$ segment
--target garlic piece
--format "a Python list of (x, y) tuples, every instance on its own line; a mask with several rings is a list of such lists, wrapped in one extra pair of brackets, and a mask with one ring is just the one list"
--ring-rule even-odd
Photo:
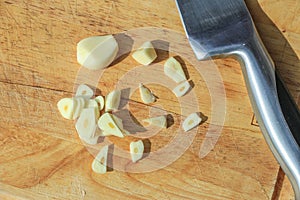
[(77, 45), (77, 59), (78, 63), (87, 68), (93, 70), (104, 68), (111, 64), (116, 56), (119, 48), (118, 49), (118, 44), (114, 37), (111, 35), (107, 35), (105, 36), (94, 36), (86, 38), (80, 41)]
[(176, 96), (177, 97), (181, 97), (185, 95), (189, 90), (191, 87), (190, 83), (187, 81), (185, 81), (183, 82), (177, 86), (172, 90), (173, 92)]
[(164, 72), (166, 75), (177, 83), (187, 80), (186, 76), (183, 70), (181, 64), (173, 57), (171, 57), (165, 62), (164, 67)]
[(192, 129), (201, 123), (202, 120), (197, 113), (193, 113), (189, 115), (184, 121), (182, 127), (184, 130), (186, 132)]
[(107, 112), (117, 110), (119, 106), (120, 102), (121, 95), (121, 91), (119, 90), (115, 90), (111, 92), (106, 96), (105, 107), (105, 111)]
[(123, 138), (124, 136), (121, 129), (119, 128), (117, 124), (114, 120), (114, 119), (113, 115), (109, 113), (105, 113), (99, 118), (98, 123), (98, 127), (103, 131), (103, 135), (112, 135)]
[(139, 63), (143, 65), (148, 65), (154, 61), (157, 57), (156, 51), (155, 50), (151, 42), (147, 41), (138, 49), (132, 54), (132, 57)]
[(103, 110), (103, 109), (105, 105), (105, 101), (103, 96), (97, 96), (95, 99), (99, 105), (99, 109), (102, 110)]
[(140, 82), (139, 89), (141, 98), (143, 102), (147, 104), (155, 102), (156, 98), (155, 97), (150, 90), (141, 83)]
[(98, 104), (96, 100), (94, 99), (90, 99), (87, 103), (86, 108), (94, 108), (95, 112), (95, 116), (97, 120), (98, 119), (100, 115), (99, 105)]
[(78, 118), (80, 115), (85, 106), (85, 99), (81, 97), (75, 97), (74, 100), (75, 101), (77, 102), (77, 105), (74, 111), (73, 118), (74, 119)]
[(95, 109), (91, 108), (87, 108), (83, 109), (80, 116), (77, 121), (75, 125), (75, 127), (80, 138), (86, 142), (88, 143), (90, 142), (88, 141), (97, 136), (96, 133), (96, 127), (97, 129), (96, 120), (96, 116)]
[(142, 121), (145, 122), (148, 124), (163, 128), (167, 128), (167, 119), (165, 115), (161, 116), (151, 118), (145, 119)]
[(95, 158), (92, 163), (92, 170), (96, 173), (103, 174), (107, 172), (107, 164), (108, 150), (109, 146), (107, 145), (105, 145), (99, 152)]
[(92, 89), (86, 85), (84, 84), (82, 84), (78, 86), (75, 96), (78, 97), (78, 96), (88, 98), (86, 99), (91, 99), (89, 98), (93, 97), (94, 93)]
[(64, 118), (69, 119), (73, 119), (74, 110), (77, 105), (77, 102), (73, 100), (75, 99), (69, 98), (64, 98), (60, 100), (59, 100), (57, 104), (58, 109), (60, 113)]
[(142, 141), (140, 139), (139, 141), (133, 142), (130, 143), (130, 151), (132, 162), (134, 163), (141, 159), (143, 155), (144, 149), (144, 145)]

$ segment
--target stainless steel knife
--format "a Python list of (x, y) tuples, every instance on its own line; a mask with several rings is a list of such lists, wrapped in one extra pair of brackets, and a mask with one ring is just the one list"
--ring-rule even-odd
[(198, 60), (208, 59), (216, 57), (233, 56), (240, 62), (253, 109), (265, 139), (274, 155), (291, 182), (294, 190), (296, 199), (300, 199), (300, 116), (298, 108), (292, 99), (278, 76), (276, 75), (273, 61), (266, 50), (257, 32), (249, 12), (243, 0), (176, 0), (181, 19), (191, 46)]

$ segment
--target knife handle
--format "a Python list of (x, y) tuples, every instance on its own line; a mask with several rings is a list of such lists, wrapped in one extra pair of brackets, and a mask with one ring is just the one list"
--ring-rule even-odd
[[(256, 32), (255, 31), (251, 38), (238, 49), (231, 52), (240, 62), (248, 91), (249, 95), (256, 117), (266, 141), (281, 167), (289, 179), (293, 187), (296, 199), (300, 199), (300, 148), (298, 144), (300, 140), (300, 131), (299, 127), (300, 123), (298, 108), (291, 98), (280, 80), (276, 83), (276, 75), (273, 62)], [(278, 90), (282, 94), (281, 96), (283, 104), (280, 104), (278, 96)], [(283, 108), (286, 111), (284, 115)]]

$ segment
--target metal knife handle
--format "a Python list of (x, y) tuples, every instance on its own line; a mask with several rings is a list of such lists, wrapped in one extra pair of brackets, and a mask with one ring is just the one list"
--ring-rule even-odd
[[(280, 165), (292, 184), (295, 194), (295, 199), (300, 199), (300, 149), (294, 137), (286, 119), (283, 113), (279, 102), (276, 84), (276, 79), (274, 65), (270, 57), (256, 32), (252, 37), (237, 50), (231, 51), (240, 62), (250, 98), (257, 119), (265, 139)], [(292, 119), (299, 121), (295, 123), (300, 123), (299, 119)], [(295, 105), (294, 110), (298, 109)]]

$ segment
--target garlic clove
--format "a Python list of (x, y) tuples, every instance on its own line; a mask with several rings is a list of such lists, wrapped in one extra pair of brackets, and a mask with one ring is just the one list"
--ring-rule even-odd
[(192, 129), (201, 123), (202, 120), (197, 113), (193, 113), (189, 115), (184, 121), (182, 127), (184, 130), (186, 132)]
[(117, 110), (119, 106), (120, 102), (121, 95), (121, 91), (119, 90), (115, 90), (111, 92), (106, 96), (105, 107), (105, 111), (107, 112)]
[(132, 57), (139, 63), (143, 65), (148, 65), (154, 61), (157, 57), (156, 51), (155, 50), (151, 42), (147, 41), (138, 49), (132, 54)]
[(57, 104), (58, 109), (60, 113), (64, 118), (69, 119), (73, 119), (73, 117), (74, 111), (77, 105), (77, 103), (74, 99), (70, 98), (64, 98), (60, 100), (59, 100)]
[(107, 164), (108, 150), (109, 146), (107, 145), (105, 145), (99, 152), (95, 158), (92, 163), (92, 170), (96, 173), (103, 174), (107, 172)]
[(167, 128), (167, 119), (165, 115), (161, 116), (151, 118), (145, 119), (142, 121), (148, 124), (151, 125), (152, 125), (163, 128)]
[(141, 83), (140, 82), (139, 89), (141, 98), (143, 102), (147, 104), (155, 102), (156, 99), (152, 92), (146, 87)]
[(78, 86), (75, 96), (78, 97), (84, 97), (88, 99), (91, 99), (89, 98), (93, 97), (94, 93), (92, 89), (86, 85), (84, 84), (82, 84)]
[(118, 49), (118, 44), (114, 37), (111, 35), (108, 35), (104, 36), (94, 36), (86, 38), (80, 41), (77, 45), (77, 61), (83, 66), (89, 69), (94, 70), (101, 69), (106, 67), (112, 63), (116, 56), (119, 48)]
[(187, 81), (185, 81), (183, 82), (177, 86), (172, 90), (173, 92), (176, 96), (176, 97), (180, 97), (185, 95), (189, 90), (191, 87), (190, 83)]
[(164, 67), (164, 72), (166, 75), (177, 83), (187, 80), (186, 76), (183, 70), (181, 64), (173, 57), (171, 57), (165, 62)]
[(106, 113), (99, 118), (98, 122), (98, 126), (104, 133), (102, 134), (107, 134), (112, 135), (123, 138), (124, 136), (121, 129), (119, 128), (117, 124), (114, 120), (114, 118), (112, 114)]
[(140, 139), (139, 141), (133, 142), (130, 143), (130, 151), (132, 162), (134, 163), (141, 159), (143, 155), (144, 149), (144, 145), (142, 141)]

